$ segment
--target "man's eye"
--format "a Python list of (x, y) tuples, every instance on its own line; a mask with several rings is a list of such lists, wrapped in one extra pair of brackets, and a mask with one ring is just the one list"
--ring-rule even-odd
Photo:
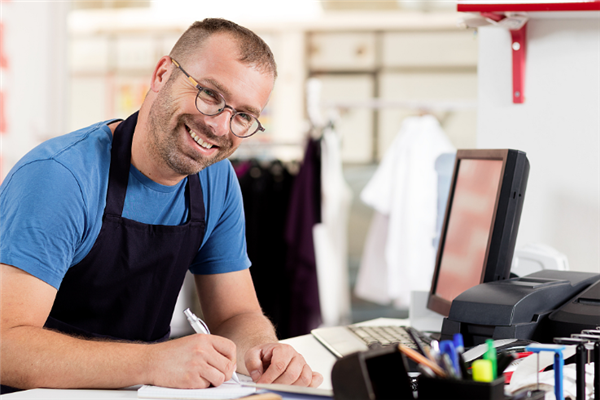
[(243, 113), (239, 113), (236, 115), (244, 121), (244, 122), (249, 123), (251, 122), (253, 118), (249, 114)]
[(212, 90), (203, 88), (205, 89), (202, 89), (202, 95), (207, 97), (217, 99), (218, 97), (217, 93), (212, 91)]

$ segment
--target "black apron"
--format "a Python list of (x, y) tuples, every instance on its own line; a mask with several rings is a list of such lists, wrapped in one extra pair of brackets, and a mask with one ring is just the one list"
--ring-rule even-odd
[[(106, 207), (104, 213), (101, 230), (89, 254), (78, 264), (70, 268), (63, 279), (45, 327), (68, 334), (86, 338), (107, 338), (131, 341), (156, 342), (168, 339), (170, 332), (170, 323), (177, 298), (187, 271), (198, 251), (205, 233), (205, 214), (202, 189), (197, 174), (189, 176), (186, 186), (186, 200), (189, 205), (189, 215), (186, 223), (178, 226), (150, 225), (123, 218), (122, 214), (130, 169), (131, 145), (137, 118), (137, 112), (117, 126), (113, 139)], [(11, 390), (3, 385), (1, 392), (7, 393)]]

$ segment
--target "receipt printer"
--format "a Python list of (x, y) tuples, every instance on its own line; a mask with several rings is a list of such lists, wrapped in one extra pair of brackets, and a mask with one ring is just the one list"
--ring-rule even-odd
[(463, 335), (466, 347), (483, 343), (487, 339), (516, 338), (551, 343), (554, 336), (567, 336), (571, 333), (579, 333), (582, 329), (600, 327), (600, 274), (569, 271), (544, 270), (521, 277), (479, 284), (458, 295), (453, 301), (448, 317), (443, 320), (441, 339), (451, 339), (454, 334), (459, 332)]

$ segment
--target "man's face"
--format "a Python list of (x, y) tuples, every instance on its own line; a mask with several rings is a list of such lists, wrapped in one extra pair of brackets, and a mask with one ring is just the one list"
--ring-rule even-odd
[[(231, 133), (229, 123), (232, 113), (229, 109), (216, 116), (207, 116), (200, 113), (195, 106), (195, 101), (198, 91), (172, 63), (173, 70), (169, 79), (161, 89), (151, 107), (149, 114), (149, 148), (153, 156), (158, 157), (166, 166), (179, 175), (184, 176), (193, 174), (212, 164), (230, 156), (237, 148), (243, 139), (237, 137)], [(273, 77), (267, 73), (261, 73), (252, 67), (238, 62), (236, 43), (226, 35), (214, 35), (208, 40), (200, 54), (196, 55), (191, 62), (180, 61), (183, 67), (201, 86), (222, 94), (227, 104), (239, 111), (248, 112), (255, 115), (265, 107), (273, 86)]]

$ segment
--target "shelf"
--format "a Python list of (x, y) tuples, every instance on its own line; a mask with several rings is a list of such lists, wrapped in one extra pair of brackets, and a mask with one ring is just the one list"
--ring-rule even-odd
[(489, 2), (473, 2), (463, 1), (458, 3), (457, 7), (457, 11), (462, 12), (533, 12), (548, 11), (552, 12), (571, 11), (600, 11), (600, 0), (593, 0), (591, 1), (575, 1), (553, 2), (537, 3), (539, 2), (517, 3), (508, 1), (491, 3)]

